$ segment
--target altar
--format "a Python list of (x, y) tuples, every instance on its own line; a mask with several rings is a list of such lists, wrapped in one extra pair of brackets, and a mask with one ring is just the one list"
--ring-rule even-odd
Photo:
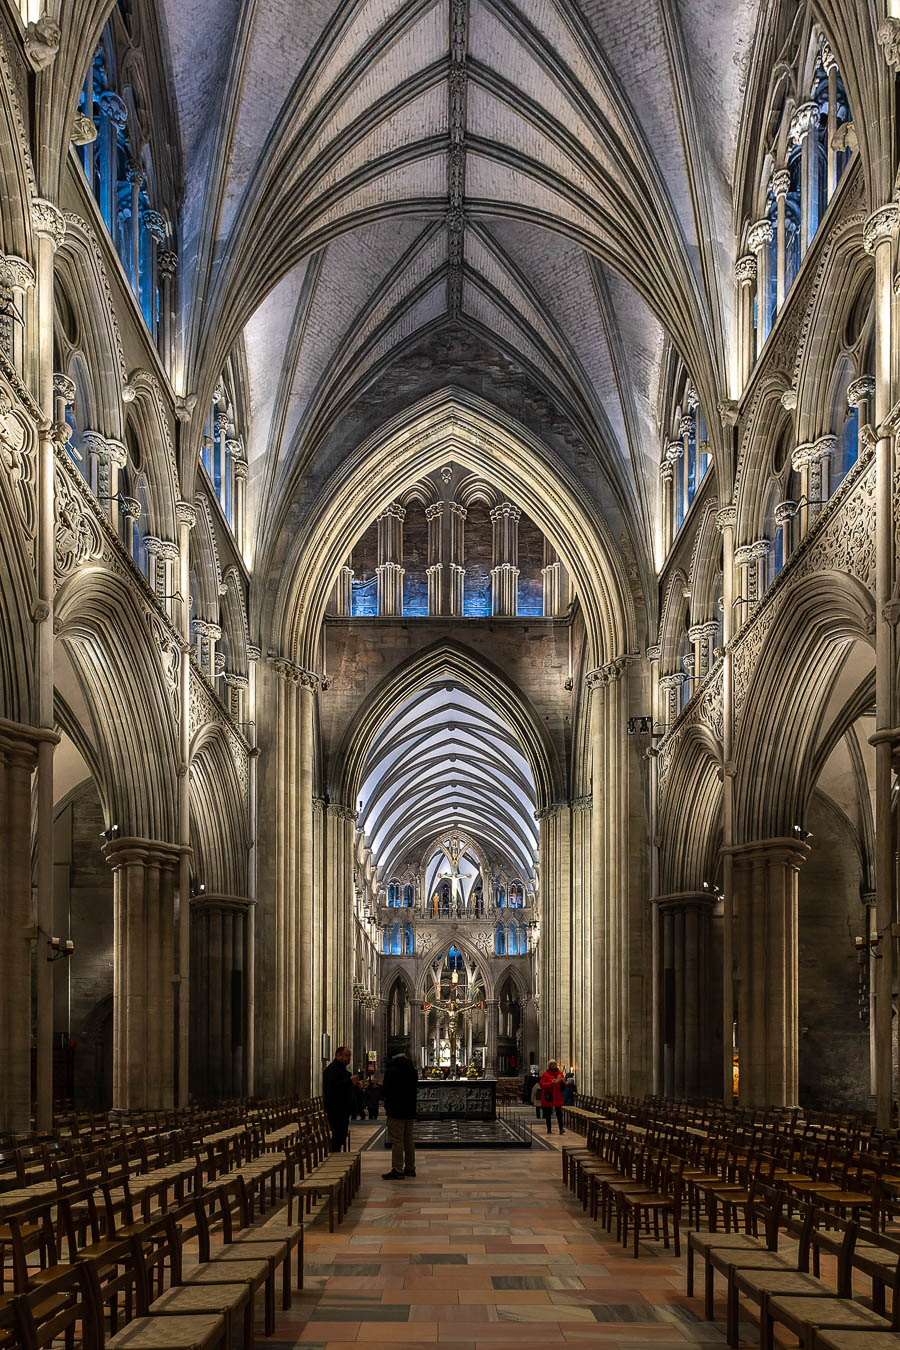
[(417, 1117), (424, 1120), (449, 1119), (480, 1120), (494, 1120), (496, 1116), (496, 1079), (428, 1079), (419, 1081), (417, 1100)]

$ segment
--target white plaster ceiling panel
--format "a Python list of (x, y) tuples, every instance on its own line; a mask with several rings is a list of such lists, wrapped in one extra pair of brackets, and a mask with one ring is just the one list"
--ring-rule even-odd
[[(349, 125), (370, 111), (373, 122), (376, 117), (378, 105), (404, 82), (445, 55), (446, 43), (445, 25), (435, 11), (430, 11), (377, 59), (360, 72), (352, 88), (330, 113), (323, 127), (304, 150), (298, 164), (302, 168), (311, 163), (317, 154)], [(446, 80), (439, 83), (444, 101), (443, 129), (446, 130)], [(412, 119), (416, 116), (414, 105), (408, 104), (405, 116)], [(311, 100), (304, 100), (304, 109), (308, 111), (313, 107)]]
[(289, 445), (315, 393), (341, 350), (345, 336), (371, 292), (404, 254), (416, 236), (417, 224), (414, 220), (398, 221), (382, 220), (336, 239), (326, 250), (316, 277), (292, 384), (282, 444)]
[(216, 0), (215, 21), (211, 22), (209, 0), (163, 0), (163, 11), (169, 46), (177, 116), (188, 180), (196, 166), (198, 144), (215, 128), (234, 46), (235, 31), (242, 0)]
[(654, 489), (658, 482), (658, 469), (660, 450), (656, 418), (665, 342), (664, 331), (641, 297), (631, 286), (606, 266), (603, 271), (610, 297), (612, 311), (623, 351), (626, 355), (634, 404), (641, 423), (641, 432), (636, 445), (632, 445), (632, 454), (642, 456), (645, 481)]
[(557, 375), (542, 352), (519, 325), (515, 324), (471, 278), (466, 278), (463, 290), (463, 310), (496, 336), (508, 349), (519, 353), (544, 374), (553, 385), (557, 384)]
[(376, 303), (372, 305), (364, 321), (354, 327), (345, 349), (349, 355), (372, 336), (377, 329), (408, 296), (433, 273), (442, 268), (447, 261), (448, 251), (447, 232), (441, 229), (426, 240), (424, 244), (413, 253), (389, 287)]
[[(332, 35), (332, 41), (307, 86), (304, 100), (312, 107), (345, 71), (352, 66), (368, 44), (407, 4), (409, 0), (367, 0), (362, 4), (358, 4), (354, 13), (340, 32)], [(426, 35), (439, 32), (439, 40), (445, 48), (447, 37), (447, 22), (443, 4), (438, 0), (434, 0), (432, 7), (425, 15), (406, 27), (403, 32), (408, 33), (411, 28), (416, 30), (423, 45), (423, 53), (434, 49), (434, 40)], [(399, 37), (388, 48), (391, 60), (398, 48), (402, 49), (403, 39)], [(427, 55), (415, 68), (419, 68), (435, 57)], [(368, 83), (370, 66), (361, 72)]]
[(535, 305), (532, 298), (495, 253), (490, 250), (473, 230), (469, 230), (466, 235), (465, 252), (467, 264), (489, 282), (542, 339), (560, 362), (565, 366), (570, 361), (570, 353), (558, 342), (556, 332), (547, 323), (545, 317)]
[[(717, 188), (730, 193), (748, 66), (758, 7), (757, 0), (705, 0), (702, 6), (678, 0), (676, 5), (687, 51), (689, 76), (700, 126), (703, 152), (712, 160)], [(723, 203), (727, 212), (730, 199), (726, 197)]]
[(537, 127), (489, 90), (473, 81), (469, 87), (467, 106), (468, 126), (470, 134), (508, 146), (543, 165), (555, 175), (575, 186), (577, 190), (591, 198), (596, 196), (600, 186), (599, 179), (615, 176), (615, 166), (601, 143), (592, 136), (583, 124), (575, 128), (579, 140), (593, 155), (599, 165), (596, 177), (583, 172), (567, 152), (556, 144)]
[(466, 162), (466, 178), (467, 198), (470, 209), (488, 216), (492, 214), (490, 206), (492, 200), (508, 206), (536, 211), (550, 217), (557, 217), (588, 237), (598, 238), (601, 234), (594, 219), (558, 193), (551, 190), (530, 174), (511, 166), (488, 159), (478, 152), (469, 151)]
[[(224, 217), (230, 221), (236, 203), (264, 153), (267, 141), (282, 105), (320, 36), (340, 6), (337, 0), (263, 0), (256, 4), (241, 71), (241, 85), (235, 96), (237, 103), (233, 132)], [(205, 36), (215, 26), (209, 19), (209, 0), (201, 5), (207, 20), (200, 26)], [(218, 76), (221, 82), (227, 63), (218, 67)], [(183, 0), (170, 0), (177, 8)], [(197, 64), (206, 64), (205, 54)], [(192, 166), (187, 162), (188, 176)]]
[[(629, 0), (628, 5), (616, 0), (582, 0), (581, 9), (640, 123), (645, 140), (651, 148), (678, 216), (684, 236), (692, 244), (696, 244), (697, 237), (684, 149), (672, 86), (672, 76), (658, 0)], [(526, 8), (550, 9), (538, 0), (523, 0)], [(709, 0), (695, 5), (698, 16), (704, 15)]]
[[(469, 47), (470, 53), (484, 64), (495, 70), (576, 138), (611, 173), (615, 169), (604, 143), (598, 139), (593, 128), (582, 116), (577, 105), (541, 63), (535, 53), (522, 44), (509, 28), (490, 12), (477, 5), (473, 10)], [(480, 87), (474, 81), (469, 87), (468, 130), (483, 136), (503, 139), (493, 124), (489, 104), (479, 109), (472, 99)], [(591, 94), (618, 129), (621, 120), (617, 109), (610, 107), (594, 76), (589, 76)]]
[(359, 361), (352, 371), (354, 380), (359, 380), (389, 353), (392, 349), (412, 336), (420, 329), (444, 316), (447, 310), (446, 296), (447, 290), (446, 279), (442, 277), (413, 304), (403, 311), (394, 324), (390, 325)]
[(323, 230), (356, 214), (407, 202), (413, 202), (426, 198), (443, 198), (446, 194), (446, 154), (440, 153), (397, 166), (362, 184), (344, 197), (333, 203), (308, 223), (317, 231)]
[(265, 452), (275, 401), (282, 376), (285, 353), (288, 348), (290, 333), (308, 264), (305, 260), (295, 268), (271, 291), (245, 326), (244, 346), (248, 377), (251, 416), (249, 434), (246, 440), (247, 455), (251, 464)]
[(313, 195), (305, 200), (314, 207), (315, 200), (367, 165), (392, 151), (414, 144), (425, 138), (447, 135), (447, 95), (443, 85), (424, 91), (390, 118), (372, 122), (367, 132), (353, 145), (322, 175), (315, 178)]

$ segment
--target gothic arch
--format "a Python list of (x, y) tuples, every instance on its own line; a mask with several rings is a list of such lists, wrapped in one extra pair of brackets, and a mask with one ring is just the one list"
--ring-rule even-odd
[(358, 538), (371, 520), (402, 493), (406, 486), (451, 459), (492, 481), (503, 494), (516, 501), (552, 543), (574, 581), (585, 615), (591, 659), (595, 665), (636, 648), (637, 624), (632, 594), (621, 555), (602, 516), (568, 471), (528, 430), (464, 390), (446, 389), (424, 399), (389, 422), (353, 452), (331, 478), (311, 511), (286, 566), (276, 602), (273, 631), (283, 633), (285, 653), (305, 667), (314, 670), (318, 657), (321, 627), (329, 598), (346, 558), (346, 540)]
[(171, 842), (177, 839), (177, 771), (179, 759), (173, 693), (167, 686), (162, 661), (149, 637), (146, 616), (126, 582), (98, 567), (84, 566), (60, 587), (56, 602), (57, 641), (65, 648), (90, 718), (90, 734), (94, 747), (98, 792), (122, 834)]
[(678, 666), (681, 642), (687, 626), (689, 611), (689, 600), (685, 594), (687, 587), (687, 579), (683, 571), (679, 569), (674, 572), (667, 585), (662, 605), (660, 628), (660, 673), (665, 674), (677, 671)]
[(96, 402), (96, 425), (91, 428), (117, 440), (122, 440), (124, 420), (122, 392), (126, 377), (121, 337), (115, 316), (110, 285), (96, 238), (90, 225), (75, 213), (67, 212), (65, 237), (55, 255), (55, 270), (63, 282), (78, 324), (78, 347), (88, 368)]
[(722, 777), (721, 748), (707, 731), (700, 727), (690, 727), (684, 734), (668, 775), (660, 791), (659, 818), (660, 894), (667, 894), (699, 890), (704, 881), (711, 883), (716, 879), (722, 827)]
[(216, 723), (207, 723), (198, 732), (191, 745), (190, 762), (190, 834), (193, 851), (193, 870), (197, 878), (205, 884), (207, 892), (244, 897), (247, 892), (247, 850), (249, 843), (249, 826), (244, 795), (226, 735)]
[(434, 682), (454, 679), (485, 702), (508, 722), (516, 733), (533, 773), (539, 808), (562, 798), (562, 773), (549, 737), (528, 702), (499, 669), (458, 643), (443, 641), (419, 653), (393, 671), (377, 686), (346, 728), (329, 774), (329, 794), (335, 801), (356, 802), (369, 748), (378, 730), (392, 709), (417, 690)]
[(789, 835), (795, 824), (802, 824), (807, 801), (814, 783), (815, 751), (833, 686), (850, 648), (857, 642), (871, 644), (874, 621), (873, 597), (857, 580), (843, 573), (823, 572), (803, 579), (790, 589), (790, 603), (783, 603), (762, 643), (747, 692), (734, 755), (740, 769), (735, 785), (735, 838), (741, 842)]

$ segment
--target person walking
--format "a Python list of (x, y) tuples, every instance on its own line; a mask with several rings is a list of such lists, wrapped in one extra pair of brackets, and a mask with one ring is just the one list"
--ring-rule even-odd
[(401, 1053), (392, 1058), (385, 1071), (382, 1090), (387, 1120), (387, 1127), (392, 1149), (392, 1169), (383, 1175), (383, 1179), (395, 1180), (416, 1176), (415, 1159), (414, 1126), (416, 1114), (418, 1079), (418, 1072), (408, 1055)]
[(547, 1069), (542, 1075), (540, 1080), (541, 1106), (544, 1118), (546, 1122), (548, 1135), (552, 1133), (551, 1114), (555, 1111), (560, 1135), (564, 1133), (562, 1112), (563, 1100), (563, 1089), (564, 1077), (556, 1060), (549, 1060)]
[(351, 1059), (350, 1047), (339, 1046), (333, 1060), (323, 1072), (323, 1092), (325, 1112), (331, 1129), (331, 1148), (334, 1153), (340, 1151), (346, 1143), (350, 1119), (353, 1112), (354, 1096), (358, 1080), (356, 1075), (352, 1075), (347, 1067)]

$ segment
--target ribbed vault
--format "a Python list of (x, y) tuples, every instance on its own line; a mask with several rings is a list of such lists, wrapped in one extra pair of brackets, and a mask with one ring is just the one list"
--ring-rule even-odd
[(453, 681), (428, 683), (408, 696), (383, 721), (369, 747), (359, 798), (359, 822), (371, 847), (380, 879), (384, 879), (402, 856), (417, 849), (437, 831), (472, 835), (528, 879), (533, 878), (538, 846), (535, 786), (528, 760), (510, 723), (480, 695)]

